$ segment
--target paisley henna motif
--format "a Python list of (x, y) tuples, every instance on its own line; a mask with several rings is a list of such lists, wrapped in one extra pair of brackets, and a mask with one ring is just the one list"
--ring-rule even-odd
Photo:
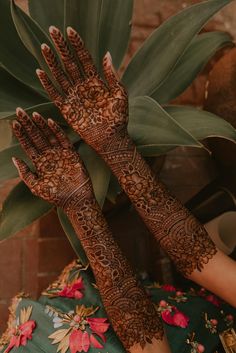
[(115, 242), (92, 192), (92, 186), (79, 156), (57, 124), (51, 120), (47, 122), (36, 112), (31, 120), (22, 109), (17, 109), (17, 120), (13, 124), (13, 130), (18, 139), (35, 166), (35, 173), (31, 172), (27, 165), (22, 160), (14, 159), (14, 163), (18, 169), (20, 176), (34, 194), (58, 206), (62, 207), (68, 216), (86, 252), (95, 276), (97, 285), (99, 290), (106, 310), (115, 331), (127, 350), (138, 344), (142, 347), (156, 339), (163, 339), (163, 328), (153, 305), (145, 292), (136, 279), (130, 266)]
[[(60, 77), (59, 83), (64, 93), (59, 95), (55, 98), (55, 89), (49, 79), (43, 71), (38, 72), (39, 77), (47, 92), (60, 108), (63, 115), (67, 121), (81, 136), (91, 146), (103, 157), (119, 180), (121, 184), (150, 230), (175, 263), (179, 271), (186, 275), (190, 275), (196, 269), (201, 270), (204, 266), (216, 253), (216, 248), (202, 225), (173, 197), (169, 193), (163, 185), (156, 180), (149, 167), (137, 152), (134, 145), (128, 136), (127, 129), (128, 107), (128, 99), (124, 89), (120, 84), (113, 69), (110, 54), (105, 55), (103, 64), (106, 84), (99, 78), (90, 56), (77, 32), (69, 27), (67, 31), (69, 41), (73, 50), (72, 54), (67, 43), (58, 29), (52, 27), (49, 31), (66, 69), (64, 75), (66, 83), (61, 84), (61, 70), (55, 56), (49, 47), (42, 46), (42, 51), (46, 61), (55, 78)], [(76, 64), (76, 60), (81, 63), (81, 70), (77, 69), (75, 76), (73, 74)], [(68, 76), (72, 86), (68, 88)]]

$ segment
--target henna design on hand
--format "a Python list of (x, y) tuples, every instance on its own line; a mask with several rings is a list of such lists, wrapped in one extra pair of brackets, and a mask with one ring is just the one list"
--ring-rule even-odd
[(58, 125), (50, 119), (46, 122), (38, 113), (33, 113), (32, 121), (22, 109), (17, 108), (17, 120), (13, 124), (13, 130), (21, 145), (35, 166), (35, 173), (31, 172), (28, 166), (22, 161), (15, 158), (14, 162), (22, 179), (29, 187), (34, 194), (63, 208), (71, 221), (89, 259), (104, 305), (114, 329), (126, 349), (130, 350), (133, 346), (140, 345), (143, 349), (146, 343), (153, 343), (154, 339), (159, 340), (163, 338), (163, 329), (162, 324), (153, 305), (145, 292), (136, 279), (130, 266), (113, 238), (92, 191), (92, 186), (79, 156)]
[(21, 145), (32, 161), (35, 168), (35, 174), (30, 170), (26, 163), (16, 158), (13, 161), (18, 170), (20, 176), (30, 189), (32, 193), (60, 207), (64, 208), (68, 200), (73, 196), (75, 197), (79, 187), (88, 183), (90, 188), (90, 181), (86, 173), (80, 158), (78, 154), (59, 126), (52, 120), (48, 118), (48, 123), (37, 113), (33, 114), (32, 121), (29, 117), (22, 109), (17, 108), (17, 121), (13, 121), (13, 130)]
[(84, 140), (96, 150), (99, 151), (116, 132), (127, 126), (128, 108), (128, 100), (126, 92), (120, 83), (113, 68), (110, 53), (106, 54), (103, 61), (103, 66), (106, 83), (100, 78), (94, 65), (91, 57), (78, 33), (70, 27), (67, 29), (68, 43), (66, 42), (58, 28), (52, 26), (49, 31), (52, 39), (64, 65), (66, 71), (63, 71), (54, 53), (50, 47), (45, 44), (41, 46), (43, 55), (51, 72), (61, 89), (61, 93), (54, 86), (45, 72), (38, 69), (37, 74), (43, 86), (51, 98), (60, 109), (65, 119), (73, 129), (79, 133)]
[(135, 146), (127, 134), (123, 136), (118, 135), (109, 142), (101, 155), (110, 167), (142, 218), (151, 232), (176, 265), (177, 269), (185, 276), (190, 276), (193, 271), (197, 269), (200, 271), (216, 253), (217, 249), (203, 226), (197, 220), (176, 198), (172, 196), (163, 184), (156, 179), (149, 166), (137, 151)]
[(144, 290), (138, 283), (130, 267), (118, 246), (113, 239), (110, 231), (95, 199), (86, 200), (81, 200), (68, 209), (68, 215), (77, 233), (81, 235), (80, 238), (96, 278), (96, 282), (98, 287), (105, 307), (114, 329), (126, 349), (130, 350), (133, 346), (139, 344), (143, 349), (146, 343), (152, 343), (154, 338), (158, 340), (162, 339), (163, 335), (163, 329), (154, 307)]
[[(91, 146), (103, 157), (119, 180), (121, 184), (150, 230), (175, 263), (179, 271), (186, 275), (190, 275), (196, 269), (201, 270), (204, 266), (216, 253), (216, 248), (202, 225), (173, 197), (169, 193), (164, 186), (156, 180), (149, 167), (137, 152), (127, 133), (128, 99), (124, 89), (119, 82), (113, 68), (110, 55), (106, 55), (103, 62), (104, 74), (107, 84), (100, 79), (90, 56), (77, 32), (69, 27), (67, 31), (69, 41), (67, 43), (57, 28), (51, 26), (50, 34), (65, 66), (66, 72), (61, 69), (52, 50), (46, 45), (42, 45), (42, 51), (49, 68), (63, 91), (60, 95), (43, 71), (38, 71), (38, 76), (49, 95), (59, 107), (66, 120), (81, 136)], [(70, 50), (68, 43), (70, 43), (74, 52)], [(81, 69), (76, 63), (80, 63)]]

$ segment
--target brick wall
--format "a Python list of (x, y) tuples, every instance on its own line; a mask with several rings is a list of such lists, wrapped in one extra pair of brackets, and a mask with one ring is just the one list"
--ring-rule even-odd
[[(59, 224), (55, 213), (52, 212), (12, 238), (0, 244), (0, 330), (4, 329), (7, 318), (7, 310), (11, 297), (22, 291), (29, 292), (34, 298), (54, 279), (65, 265), (75, 256)], [(161, 174), (161, 177), (173, 192), (184, 202), (215, 177), (216, 171), (214, 164), (205, 151), (190, 149), (179, 148), (167, 155)], [(154, 248), (151, 240), (145, 227), (132, 210), (123, 210), (114, 215), (109, 217), (109, 222), (119, 243), (133, 264), (139, 271), (157, 268), (156, 257), (158, 249)], [(165, 0), (136, 0), (134, 13), (132, 37), (127, 57), (126, 62), (150, 33), (168, 17), (182, 8), (197, 1)], [(226, 29), (235, 35), (236, 27), (232, 25), (236, 19), (236, 4), (234, 3), (216, 16), (215, 20), (208, 25), (207, 29)], [(178, 102), (198, 105), (202, 105), (205, 89), (206, 71), (181, 97)], [(10, 182), (0, 185), (0, 203), (4, 200), (5, 196), (14, 183)], [(17, 3), (26, 8), (26, 0), (18, 0)], [(143, 255), (149, 252), (149, 258)], [(140, 256), (137, 260), (137, 251)]]

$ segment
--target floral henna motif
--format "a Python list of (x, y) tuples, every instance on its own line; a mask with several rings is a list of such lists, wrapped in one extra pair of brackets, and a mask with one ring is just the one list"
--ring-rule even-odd
[[(64, 73), (53, 52), (46, 44), (42, 44), (42, 52), (47, 63), (53, 75), (61, 89), (61, 93), (55, 88), (45, 72), (41, 70), (37, 70), (38, 77), (51, 98), (60, 109), (65, 119), (81, 136), (85, 141), (95, 149), (99, 150), (101, 146), (106, 144), (108, 139), (127, 124), (128, 110), (128, 100), (127, 95), (124, 89), (117, 79), (113, 69), (110, 53), (106, 54), (103, 61), (104, 75), (106, 79), (106, 83), (103, 82), (99, 76), (89, 53), (85, 48), (82, 40), (77, 32), (70, 27), (67, 29), (68, 39), (73, 52), (69, 48), (67, 43), (58, 29), (52, 26), (50, 29), (50, 35), (60, 55), (66, 70)], [(80, 63), (81, 71), (78, 67), (77, 61)]]
[[(86, 173), (80, 158), (73, 146), (56, 123), (49, 119), (47, 124), (43, 118), (37, 113), (33, 114), (32, 121), (29, 117), (22, 109), (17, 108), (17, 120), (13, 124), (13, 130), (26, 153), (31, 158), (35, 168), (35, 173), (32, 173), (26, 164), (22, 161), (15, 158), (13, 160), (19, 172), (20, 176), (28, 186), (32, 193), (58, 206), (63, 208), (71, 197), (75, 197), (78, 192), (80, 192), (81, 185), (90, 184), (86, 189), (88, 193), (91, 188), (89, 179)], [(51, 140), (48, 138), (51, 134)], [(92, 191), (90, 191), (90, 196), (92, 195)]]
[(94, 198), (83, 202), (78, 200), (78, 206), (68, 207), (67, 213), (77, 233), (81, 235), (80, 239), (88, 257), (96, 278), (96, 282), (98, 287), (105, 307), (115, 331), (127, 350), (136, 344), (140, 344), (143, 349), (146, 342), (151, 343), (153, 338), (161, 339), (163, 334), (161, 323), (157, 317), (155, 309), (144, 290), (140, 287), (129, 265), (123, 256), (118, 246), (114, 241), (97, 203)]
[[(66, 69), (66, 74), (62, 71), (52, 50), (46, 45), (42, 45), (42, 51), (49, 68), (62, 89), (63, 94), (59, 94), (47, 76), (42, 70), (38, 70), (38, 75), (44, 88), (59, 107), (66, 120), (81, 137), (99, 153), (109, 165), (150, 230), (175, 263), (179, 271), (186, 275), (190, 275), (196, 269), (201, 270), (204, 266), (216, 253), (216, 248), (203, 227), (166, 189), (162, 184), (156, 181), (149, 167), (137, 152), (127, 133), (128, 99), (124, 89), (119, 82), (113, 68), (110, 55), (106, 55), (103, 62), (104, 74), (107, 84), (100, 79), (90, 56), (77, 32), (69, 27), (67, 31), (69, 41), (73, 50), (72, 54), (67, 43), (57, 28), (51, 26), (50, 33)], [(78, 67), (76, 60), (80, 63), (81, 71)], [(68, 84), (70, 80), (70, 89)]]
[(169, 255), (176, 265), (178, 270), (187, 277), (196, 269), (201, 270), (216, 253), (216, 247), (208, 235), (205, 229), (187, 209), (169, 193), (163, 184), (157, 181), (150, 168), (137, 151), (127, 133), (125, 136), (118, 135), (109, 142), (101, 154), (104, 159), (118, 178), (120, 183), (148, 227), (162, 247)]
[[(144, 290), (139, 285), (128, 263), (115, 242), (92, 192), (92, 186), (80, 159), (70, 143), (55, 122), (49, 120), (47, 124), (39, 114), (34, 114), (32, 121), (22, 109), (17, 109), (17, 120), (13, 125), (13, 129), (21, 144), (31, 159), (36, 170), (33, 174), (26, 164), (18, 159), (13, 159), (21, 177), (29, 187), (33, 193), (63, 208), (71, 221), (78, 235), (90, 261), (103, 302), (115, 331), (127, 350), (137, 344), (143, 347), (147, 343), (151, 343), (153, 339), (162, 339), (163, 329), (154, 307)], [(70, 294), (75, 294), (75, 287), (64, 288)]]

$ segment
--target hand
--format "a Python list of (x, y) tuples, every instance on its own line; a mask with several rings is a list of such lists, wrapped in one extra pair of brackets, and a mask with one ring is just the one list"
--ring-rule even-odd
[(35, 174), (30, 170), (26, 163), (14, 157), (13, 161), (18, 171), (20, 177), (30, 189), (33, 194), (42, 198), (47, 201), (65, 209), (75, 198), (79, 199), (78, 194), (82, 192), (85, 194), (85, 189), (88, 193), (92, 193), (90, 182), (82, 162), (78, 154), (59, 126), (54, 121), (49, 118), (47, 123), (38, 113), (34, 113), (31, 120), (23, 109), (18, 108), (16, 112), (17, 120), (13, 122), (13, 131), (26, 153), (32, 161), (35, 168)]
[[(68, 42), (66, 42), (58, 28), (52, 26), (49, 30), (52, 39), (64, 65), (65, 72), (58, 62), (54, 53), (46, 44), (42, 44), (42, 52), (52, 74), (61, 90), (61, 92), (54, 86), (44, 71), (38, 69), (37, 74), (43, 86), (51, 98), (59, 108), (68, 124), (91, 146), (98, 151), (104, 147), (114, 134), (115, 135), (127, 125), (128, 109), (128, 100), (126, 92), (119, 82), (112, 64), (111, 56), (108, 52), (104, 57), (103, 64), (104, 74), (106, 82), (102, 81), (98, 74), (91, 57), (78, 33), (70, 27), (67, 28)], [(71, 50), (68, 44), (70, 44)]]

